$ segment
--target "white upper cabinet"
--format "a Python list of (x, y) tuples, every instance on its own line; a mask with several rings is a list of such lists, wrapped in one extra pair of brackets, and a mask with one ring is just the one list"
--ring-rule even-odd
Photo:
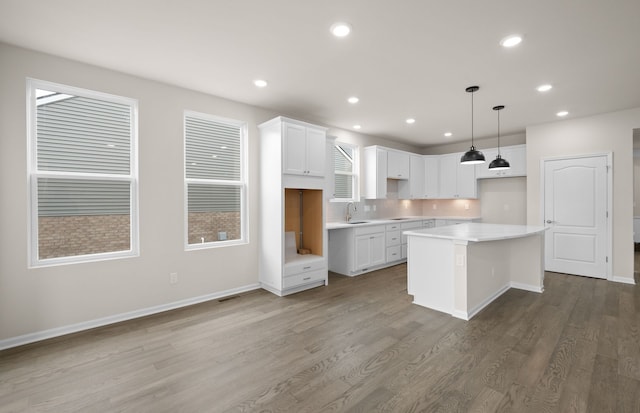
[(482, 151), (485, 155), (486, 160), (485, 164), (476, 165), (476, 175), (477, 179), (488, 178), (513, 177), (518, 176), (526, 176), (526, 145), (515, 145), (500, 148), (502, 158), (508, 161), (510, 165), (510, 169), (504, 170), (492, 170), (488, 169), (490, 162), (494, 160), (498, 152), (498, 148), (492, 148)]
[(367, 199), (385, 199), (387, 196), (387, 151), (377, 146), (364, 147), (364, 190), (363, 197)]
[(422, 199), (424, 196), (424, 179), (425, 175), (424, 171), (425, 165), (422, 155), (410, 154), (409, 161), (409, 166), (410, 172), (408, 180), (398, 181), (398, 191), (400, 199)]
[(439, 179), (440, 175), (439, 164), (439, 156), (435, 155), (423, 155), (424, 169), (424, 183), (423, 198), (439, 198)]
[(471, 165), (464, 165), (460, 164), (460, 159), (463, 153), (455, 153), (440, 156), (439, 161), (440, 165), (439, 198), (477, 198), (477, 183), (475, 173), (475, 167)]
[(390, 150), (387, 153), (388, 160), (387, 169), (387, 178), (394, 179), (410, 179), (410, 153), (398, 151)]
[(326, 172), (326, 133), (324, 129), (317, 129), (307, 126), (287, 122), (283, 122), (283, 173), (310, 176), (325, 176)]

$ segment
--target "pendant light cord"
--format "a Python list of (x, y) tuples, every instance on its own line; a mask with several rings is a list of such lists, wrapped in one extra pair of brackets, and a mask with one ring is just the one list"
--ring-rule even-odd
[(500, 110), (496, 111), (498, 112), (498, 153), (499, 157), (501, 155), (500, 142), (500, 114), (499, 116)]
[(475, 92), (473, 90), (471, 93), (471, 111), (472, 109), (471, 118), (471, 124), (472, 128), (471, 133), (472, 143), (471, 148), (472, 150), (475, 149), (474, 142), (474, 97), (473, 97)]

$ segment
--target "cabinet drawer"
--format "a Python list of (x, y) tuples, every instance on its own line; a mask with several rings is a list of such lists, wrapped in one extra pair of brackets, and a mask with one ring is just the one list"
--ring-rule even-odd
[(307, 262), (299, 263), (291, 263), (285, 264), (284, 269), (284, 276), (286, 277), (291, 275), (324, 269), (326, 269), (325, 263), (323, 259), (319, 259), (319, 260)]
[(361, 235), (373, 234), (378, 233), (384, 233), (386, 228), (382, 225), (378, 226), (367, 226), (355, 228), (355, 234), (356, 236)]
[(399, 223), (395, 224), (387, 224), (386, 226), (386, 230), (387, 232), (391, 231), (400, 230), (401, 228), (401, 224)]
[(283, 280), (283, 289), (295, 287), (301, 285), (312, 283), (317, 281), (324, 280), (327, 275), (327, 270), (320, 270), (307, 272), (284, 277)]
[(386, 251), (386, 259), (387, 263), (397, 261), (402, 259), (401, 254), (401, 248), (399, 244), (398, 246), (388, 247)]
[(389, 247), (393, 246), (398, 245), (401, 243), (401, 234), (399, 230), (394, 230), (396, 231), (387, 231), (386, 236), (386, 246)]
[(424, 220), (423, 223), (423, 227), (426, 228), (432, 228), (436, 227), (436, 221), (435, 219), (431, 219), (429, 220)]

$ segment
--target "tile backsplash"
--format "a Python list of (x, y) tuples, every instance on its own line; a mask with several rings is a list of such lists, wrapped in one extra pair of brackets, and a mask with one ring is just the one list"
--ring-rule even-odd
[[(436, 217), (440, 216), (477, 217), (481, 215), (479, 201), (474, 199), (418, 200), (399, 200), (395, 199), (383, 200), (366, 199), (359, 202), (355, 202), (350, 208), (352, 220), (381, 219), (408, 216), (425, 216)], [(327, 222), (344, 222), (346, 219), (347, 203), (343, 202), (329, 202), (327, 209), (328, 213)]]

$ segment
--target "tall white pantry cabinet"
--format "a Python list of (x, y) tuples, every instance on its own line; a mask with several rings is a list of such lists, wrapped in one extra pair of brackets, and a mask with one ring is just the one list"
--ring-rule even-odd
[(261, 287), (275, 294), (282, 296), (328, 284), (328, 252), (326, 222), (326, 200), (330, 195), (327, 191), (328, 185), (326, 128), (284, 117), (277, 117), (260, 125), (260, 172), (259, 277)]

